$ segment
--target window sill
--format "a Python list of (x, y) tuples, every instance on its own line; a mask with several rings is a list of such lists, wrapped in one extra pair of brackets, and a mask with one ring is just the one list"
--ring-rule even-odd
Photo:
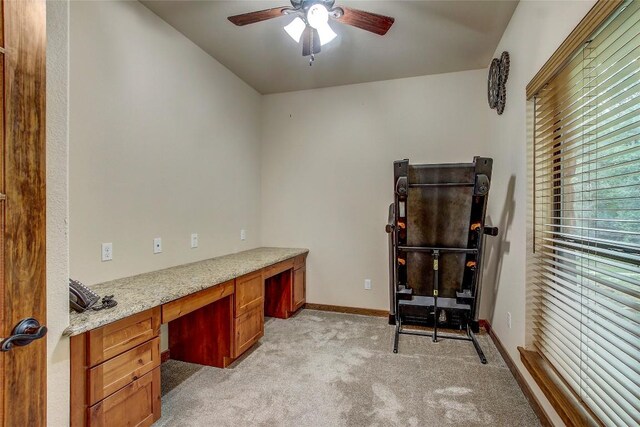
[(520, 354), (521, 360), (526, 368), (565, 424), (570, 427), (573, 426), (604, 426), (597, 417), (588, 409), (577, 395), (573, 392), (547, 360), (537, 352), (524, 349), (523, 347), (518, 347)]

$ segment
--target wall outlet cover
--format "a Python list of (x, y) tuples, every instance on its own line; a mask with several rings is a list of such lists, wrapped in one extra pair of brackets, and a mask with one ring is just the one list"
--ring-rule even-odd
[(192, 233), (191, 236), (191, 248), (197, 248), (198, 246), (199, 241), (197, 233)]
[(113, 258), (113, 252), (112, 243), (102, 243), (101, 248), (101, 259), (103, 262), (107, 261), (111, 261)]
[(246, 241), (246, 231), (245, 229), (241, 229), (240, 232), (240, 239), (244, 241), (245, 239)]

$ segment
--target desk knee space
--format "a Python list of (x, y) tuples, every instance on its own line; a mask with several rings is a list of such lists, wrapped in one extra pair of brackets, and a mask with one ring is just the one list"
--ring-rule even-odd
[(168, 326), (169, 332), (169, 349), (171, 357), (176, 360), (217, 367), (226, 367), (232, 354), (232, 327), (231, 323), (233, 296), (227, 296), (199, 308), (169, 322)]

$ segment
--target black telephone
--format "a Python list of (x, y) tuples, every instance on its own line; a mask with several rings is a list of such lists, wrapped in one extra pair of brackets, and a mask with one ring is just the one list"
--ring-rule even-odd
[(96, 307), (95, 304), (101, 299), (98, 295), (79, 281), (69, 278), (69, 299), (71, 308), (80, 313), (90, 309), (99, 310), (106, 308), (111, 308), (116, 306), (117, 302), (113, 299), (113, 295), (105, 296), (102, 300), (102, 304)]

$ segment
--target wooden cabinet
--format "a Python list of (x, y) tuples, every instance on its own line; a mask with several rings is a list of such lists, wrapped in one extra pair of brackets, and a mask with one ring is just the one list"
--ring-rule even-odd
[(128, 384), (140, 378), (160, 365), (160, 338), (155, 338), (140, 345), (89, 370), (89, 404), (92, 405), (124, 387)]
[(236, 279), (234, 318), (234, 330), (233, 357), (238, 358), (264, 335), (264, 291), (263, 272), (259, 271)]
[(234, 357), (239, 357), (254, 344), (264, 335), (264, 314), (262, 306), (245, 313), (239, 317), (235, 319), (234, 326), (234, 348), (235, 350)]
[(292, 309), (291, 311), (295, 312), (305, 304), (306, 298), (306, 269), (303, 263), (303, 265), (295, 270), (294, 269), (293, 280), (292, 305)]
[(264, 299), (264, 288), (262, 276), (262, 272), (258, 270), (258, 272), (247, 275), (240, 278), (236, 279), (235, 302), (235, 318), (247, 312), (262, 306)]
[(89, 424), (96, 427), (109, 426), (136, 426), (143, 427), (150, 426), (160, 418), (161, 412), (160, 379), (160, 368), (158, 367), (100, 402), (90, 407), (88, 411)]
[(93, 366), (124, 352), (159, 335), (160, 323), (160, 306), (155, 308), (133, 315), (121, 320), (87, 332), (89, 343), (89, 365)]
[(160, 308), (159, 306), (71, 338), (71, 427), (128, 425), (131, 426), (149, 426), (160, 417), (160, 361), (159, 346)]

